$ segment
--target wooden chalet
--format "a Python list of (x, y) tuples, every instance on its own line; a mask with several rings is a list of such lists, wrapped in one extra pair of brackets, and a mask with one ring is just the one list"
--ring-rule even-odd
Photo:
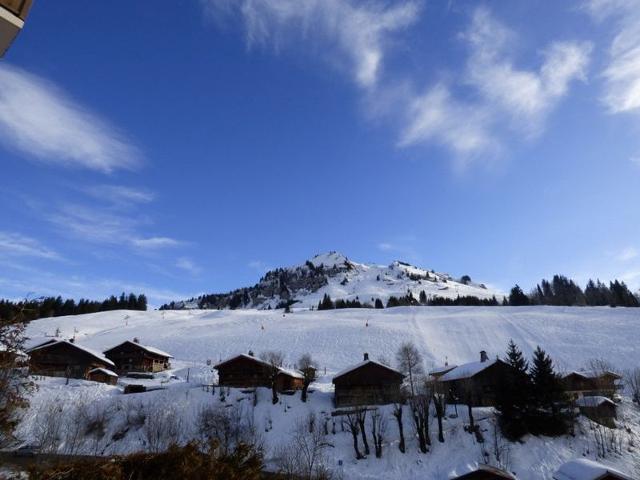
[(131, 372), (149, 372), (153, 373), (169, 369), (172, 355), (156, 348), (140, 344), (138, 340), (134, 339), (133, 341), (126, 341), (102, 353), (115, 364), (117, 373), (122, 375)]
[(586, 370), (582, 371), (573, 371), (563, 375), (562, 380), (563, 387), (568, 395), (574, 399), (586, 396), (604, 396), (612, 398), (617, 391), (620, 390), (620, 385), (621, 375), (610, 371), (603, 371)]
[(386, 365), (370, 360), (367, 353), (365, 353), (363, 362), (340, 372), (331, 380), (335, 387), (335, 407), (362, 405), (381, 405), (401, 401), (401, 387), (404, 377), (402, 373)]
[(617, 415), (617, 408), (615, 403), (607, 397), (601, 396), (584, 396), (575, 400), (575, 404), (578, 408), (581, 414), (594, 421), (601, 424), (612, 428), (615, 427), (614, 420)]
[(462, 468), (462, 474), (455, 471), (453, 473), (449, 478), (451, 480), (517, 480), (517, 478), (512, 474), (504, 470), (485, 464), (479, 464), (472, 468), (466, 466)]
[(632, 477), (618, 470), (595, 461), (583, 458), (570, 461), (562, 465), (553, 475), (553, 480), (633, 480)]
[(89, 379), (89, 372), (97, 368), (112, 369), (116, 366), (113, 362), (99, 353), (77, 344), (70, 340), (50, 340), (42, 344), (38, 345), (27, 350), (29, 357), (29, 370), (31, 374), (49, 376)]
[(117, 385), (118, 376), (114, 371), (103, 368), (96, 368), (88, 372), (87, 379), (93, 381), (113, 385)]
[(432, 375), (431, 381), (437, 383), (442, 392), (447, 394), (451, 403), (469, 403), (473, 406), (494, 406), (496, 399), (496, 387), (510, 374), (512, 367), (499, 359), (490, 360), (485, 351), (480, 351), (480, 361), (463, 364), (455, 367), (443, 374)]
[[(252, 355), (245, 354), (241, 354), (224, 361), (214, 367), (218, 372), (218, 385), (239, 388), (271, 387), (271, 376), (272, 368), (271, 364)], [(303, 389), (303, 375), (297, 372), (279, 368), (276, 380), (276, 389), (281, 392)]]

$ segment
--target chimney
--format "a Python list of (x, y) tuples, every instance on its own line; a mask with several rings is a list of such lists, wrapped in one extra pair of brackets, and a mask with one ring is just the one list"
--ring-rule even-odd
[(254, 352), (251, 350), (249, 350), (248, 353), (248, 355), (252, 357), (254, 356)]
[(71, 343), (74, 343), (75, 339), (75, 337), (73, 337), (69, 339), (70, 344)]
[(482, 350), (480, 353), (480, 360), (481, 362), (485, 362), (489, 359), (488, 358), (486, 351)]
[(369, 354), (365, 352), (364, 355), (364, 361), (368, 361), (369, 359)]
[(134, 337), (133, 340), (134, 343), (139, 344), (140, 342), (138, 337)]

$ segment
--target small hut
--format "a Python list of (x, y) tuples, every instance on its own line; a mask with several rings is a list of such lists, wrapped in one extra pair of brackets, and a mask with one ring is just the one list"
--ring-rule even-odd
[(496, 388), (510, 373), (513, 368), (498, 358), (490, 360), (485, 351), (480, 351), (480, 362), (471, 362), (457, 366), (440, 375), (432, 375), (431, 382), (439, 382), (442, 391), (447, 392), (450, 402), (469, 403), (473, 406), (494, 406), (496, 399)]
[(512, 474), (496, 467), (484, 464), (477, 464), (473, 466), (465, 466), (453, 472), (449, 477), (450, 480), (517, 480), (517, 478)]
[(622, 387), (619, 383), (622, 378), (622, 376), (614, 372), (608, 371), (583, 370), (579, 371), (573, 371), (566, 374), (562, 377), (562, 383), (565, 390), (568, 395), (573, 398), (579, 398), (585, 396), (605, 396), (611, 398)]
[(90, 371), (97, 368), (111, 369), (115, 367), (114, 363), (99, 353), (77, 344), (71, 340), (52, 340), (27, 350), (29, 357), (29, 369), (31, 374), (50, 376), (87, 379)]
[(96, 368), (88, 372), (87, 379), (93, 381), (113, 385), (117, 385), (118, 375), (111, 370), (104, 368)]
[(401, 397), (400, 387), (405, 376), (398, 371), (381, 363), (370, 360), (367, 353), (365, 353), (363, 362), (340, 372), (333, 378), (332, 382), (335, 387), (335, 403), (337, 407), (361, 405), (381, 405), (399, 401)]
[(553, 475), (553, 480), (633, 480), (632, 477), (625, 474), (620, 471), (613, 468), (592, 460), (582, 458), (567, 462), (561, 466)]
[(172, 355), (156, 348), (140, 344), (137, 338), (132, 341), (126, 341), (104, 352), (104, 355), (112, 361), (116, 366), (116, 371), (120, 374), (126, 374), (130, 372), (149, 372), (153, 373), (169, 369), (171, 367), (170, 362)]
[(616, 404), (608, 398), (603, 396), (583, 396), (574, 401), (581, 414), (582, 414), (593, 421), (610, 427), (614, 427), (614, 420), (616, 417)]
[[(241, 354), (223, 361), (214, 367), (218, 372), (218, 385), (239, 388), (271, 387), (271, 376), (273, 371), (273, 367), (270, 363), (255, 357), (253, 355)], [(276, 378), (276, 389), (280, 392), (292, 391), (302, 389), (303, 385), (303, 374), (282, 368), (278, 368), (278, 372)]]

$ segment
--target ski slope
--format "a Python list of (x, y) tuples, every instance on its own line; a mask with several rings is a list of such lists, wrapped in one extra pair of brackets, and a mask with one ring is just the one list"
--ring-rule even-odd
[(446, 360), (459, 364), (479, 359), (479, 351), (486, 350), (491, 358), (503, 354), (510, 339), (514, 340), (529, 357), (538, 344), (546, 350), (563, 370), (585, 368), (591, 359), (604, 358), (620, 370), (640, 365), (640, 309), (599, 307), (401, 307), (381, 310), (367, 309), (352, 309), (325, 311), (296, 310), (286, 315), (279, 311), (235, 310), (215, 311), (188, 310), (174, 311), (119, 311), (36, 320), (26, 330), (32, 344), (59, 329), (63, 338), (75, 336), (80, 345), (101, 351), (137, 336), (141, 343), (169, 352), (175, 357), (174, 365), (204, 364), (208, 358), (214, 362), (247, 351), (283, 350), (289, 364), (293, 364), (303, 353), (310, 353), (331, 374), (360, 361), (364, 352), (368, 352), (372, 359), (385, 358), (392, 360), (399, 345), (407, 339), (415, 343), (429, 365), (440, 365)]
[[(59, 329), (63, 337), (75, 336), (79, 345), (101, 351), (137, 336), (142, 343), (173, 354), (172, 370), (159, 375), (157, 380), (120, 379), (135, 383), (161, 383), (166, 390), (122, 396), (121, 387), (84, 381), (53, 378), (38, 379), (39, 386), (18, 429), (19, 438), (27, 442), (37, 441), (38, 425), (44, 411), (58, 405), (55, 416), (64, 419), (63, 425), (73, 425), (74, 407), (82, 405), (109, 410), (109, 422), (105, 437), (83, 441), (80, 453), (121, 454), (148, 448), (141, 429), (128, 431), (123, 438), (114, 442), (113, 437), (124, 428), (128, 405), (141, 405), (154, 416), (166, 409), (183, 423), (179, 441), (187, 441), (197, 434), (195, 418), (203, 405), (240, 405), (249, 412), (265, 445), (267, 465), (274, 466), (276, 449), (289, 441), (292, 427), (311, 412), (328, 418), (333, 408), (331, 379), (336, 372), (360, 362), (364, 353), (393, 362), (398, 345), (407, 340), (414, 342), (423, 354), (427, 368), (445, 363), (461, 363), (478, 360), (480, 350), (486, 350), (491, 358), (502, 354), (511, 338), (529, 355), (538, 344), (547, 350), (561, 370), (585, 368), (593, 358), (604, 358), (620, 370), (640, 366), (640, 309), (547, 307), (403, 307), (381, 310), (358, 309), (325, 311), (296, 310), (292, 313), (253, 310), (213, 311), (188, 310), (159, 312), (115, 311), (79, 316), (42, 319), (31, 323), (27, 331), (32, 345)], [(433, 446), (428, 454), (420, 454), (413, 436), (409, 411), (405, 411), (404, 425), (407, 438), (407, 454), (399, 453), (397, 427), (388, 406), (381, 408), (388, 420), (383, 459), (370, 456), (357, 462), (354, 457), (351, 437), (338, 426), (329, 439), (334, 447), (327, 450), (327, 464), (349, 479), (444, 480), (481, 460), (497, 465), (491, 443), (496, 420), (491, 408), (476, 408), (474, 415), (487, 441), (481, 445), (462, 428), (467, 423), (466, 408), (449, 405), (445, 422), (445, 444), (437, 443), (435, 419), (431, 425)], [(310, 353), (319, 362), (319, 377), (306, 405), (296, 396), (281, 395), (281, 403), (272, 406), (268, 389), (258, 389), (259, 403), (253, 408), (251, 396), (234, 389), (225, 404), (201, 387), (216, 380), (208, 363), (252, 350), (257, 354), (266, 350), (283, 350), (288, 368), (304, 353)], [(551, 479), (552, 474), (564, 461), (583, 457), (596, 459), (591, 425), (582, 417), (576, 428), (576, 435), (557, 438), (525, 437), (524, 443), (508, 444), (508, 468), (522, 480)], [(599, 460), (632, 475), (640, 453), (640, 409), (626, 399), (619, 407), (618, 424), (624, 450)], [(58, 451), (66, 451), (64, 442)]]

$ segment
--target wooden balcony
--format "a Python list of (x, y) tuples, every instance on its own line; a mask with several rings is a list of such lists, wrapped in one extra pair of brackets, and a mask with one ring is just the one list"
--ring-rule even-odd
[(3, 56), (15, 38), (23, 27), (32, 4), (32, 0), (0, 0), (0, 57)]

